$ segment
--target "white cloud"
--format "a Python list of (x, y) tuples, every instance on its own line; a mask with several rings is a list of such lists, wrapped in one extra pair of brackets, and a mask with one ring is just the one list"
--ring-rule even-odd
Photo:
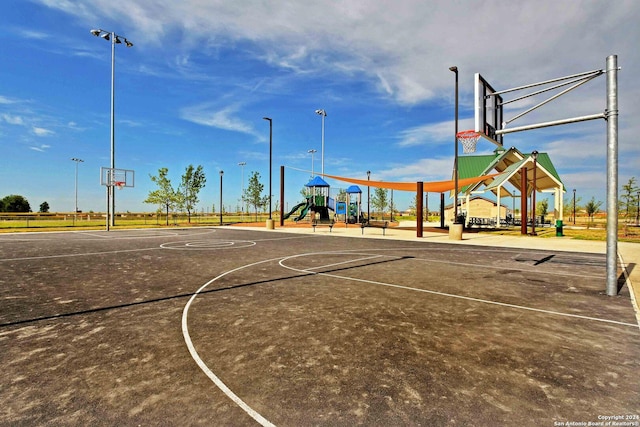
[[(451, 86), (450, 65), (457, 65), (461, 71), (461, 90), (472, 91), (472, 73), (479, 72), (506, 87), (563, 75), (565, 70), (577, 72), (604, 66), (605, 56), (614, 53), (620, 54), (631, 69), (638, 62), (633, 41), (640, 35), (636, 22), (640, 19), (640, 11), (635, 0), (619, 0), (613, 8), (608, 3), (591, 0), (564, 2), (545, 0), (527, 3), (490, 0), (484, 2), (464, 1), (460, 2), (407, 0), (390, 3), (359, 0), (327, 4), (315, 2), (246, 0), (241, 2), (186, 0), (175, 2), (159, 2), (155, 0), (139, 0), (123, 8), (109, 0), (93, 0), (90, 7), (83, 3), (69, 0), (39, 0), (44, 4), (91, 21), (98, 16), (108, 16), (132, 30), (131, 38), (162, 47), (166, 38), (180, 35), (183, 48), (214, 49), (239, 42), (249, 42), (263, 52), (257, 55), (267, 62), (285, 69), (368, 75), (372, 85), (391, 95), (400, 103), (411, 104), (436, 97)], [(616, 31), (606, 31), (615, 25)]]
[(185, 120), (205, 126), (209, 126), (229, 131), (243, 133), (253, 135), (261, 140), (265, 137), (257, 134), (251, 125), (234, 116), (240, 107), (232, 105), (215, 111), (210, 105), (204, 104), (191, 107), (183, 108), (179, 115)]
[(38, 136), (42, 137), (51, 135), (55, 133), (56, 132), (43, 128), (34, 126), (33, 128), (32, 126), (32, 132), (37, 136)]
[(50, 145), (42, 144), (38, 146), (30, 146), (29, 148), (32, 150), (40, 152), (45, 152), (49, 147), (50, 149)]
[(12, 104), (18, 102), (10, 98), (0, 95), (0, 104)]
[(21, 116), (17, 116), (8, 114), (2, 114), (2, 118), (6, 123), (14, 125), (23, 125), (25, 124), (24, 120)]
[[(400, 132), (398, 146), (405, 147), (424, 145), (431, 145), (436, 144), (441, 145), (450, 142), (453, 144), (455, 125), (453, 120), (442, 122), (424, 125), (407, 129)], [(463, 119), (459, 121), (459, 131), (463, 130), (472, 129), (474, 125), (472, 119)]]

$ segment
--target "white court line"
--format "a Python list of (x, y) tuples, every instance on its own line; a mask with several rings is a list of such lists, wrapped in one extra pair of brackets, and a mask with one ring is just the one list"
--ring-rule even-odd
[(448, 293), (393, 284), (363, 279), (349, 277), (325, 273), (317, 273), (286, 266), (283, 263), (290, 259), (301, 257), (307, 255), (302, 254), (300, 255), (295, 255), (283, 258), (280, 262), (280, 265), (287, 269), (304, 273), (312, 273), (324, 276), (376, 285), (425, 293), (476, 302), (524, 310), (547, 314), (581, 319), (626, 326), (637, 327), (639, 325), (624, 322), (560, 312), (506, 303), (459, 295)]
[(260, 261), (230, 270), (212, 279), (203, 285), (194, 293), (185, 306), (183, 310), (182, 323), (182, 331), (185, 342), (192, 357), (199, 367), (220, 390), (250, 416), (261, 425), (267, 427), (276, 427), (270, 422), (247, 404), (237, 395), (216, 375), (208, 367), (200, 357), (192, 342), (188, 328), (188, 314), (190, 306), (199, 294), (212, 283), (227, 275), (237, 271), (264, 263), (280, 260), (281, 258), (272, 259)]
[[(381, 255), (373, 255), (375, 256), (370, 256), (362, 258), (358, 258), (353, 260), (345, 261), (337, 263), (328, 264), (320, 266), (310, 268), (304, 271), (312, 272), (310, 271), (312, 270), (320, 269), (337, 266), (339, 265), (350, 264), (361, 261), (364, 261), (377, 258), (383, 257), (383, 256), (387, 257), (389, 256)], [(288, 267), (282, 264), (282, 260), (278, 263), (284, 268), (288, 268)]]
[(62, 254), (58, 255), (38, 256), (15, 258), (6, 258), (0, 259), (0, 262), (17, 261), (33, 260), (42, 259), (50, 259), (72, 257), (88, 256), (97, 255), (112, 254), (154, 250), (163, 249), (160, 247), (155, 247), (151, 248), (142, 248), (138, 249), (118, 250), (114, 251), (94, 252), (74, 254)]
[[(413, 260), (419, 260), (429, 262), (448, 264), (452, 265), (456, 265), (485, 268), (501, 270), (510, 270), (517, 271), (530, 272), (540, 274), (541, 272), (540, 270), (510, 267), (506, 266), (494, 266), (490, 265), (469, 263), (449, 261), (443, 260), (438, 260), (426, 258), (415, 258), (414, 256)], [(585, 278), (583, 277), (598, 278), (605, 278), (600, 276), (558, 272), (554, 272), (551, 274), (558, 276), (567, 276)]]

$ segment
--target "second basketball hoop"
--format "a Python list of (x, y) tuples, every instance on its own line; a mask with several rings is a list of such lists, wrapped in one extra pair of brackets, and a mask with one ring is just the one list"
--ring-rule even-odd
[(477, 143), (481, 135), (480, 133), (472, 130), (462, 131), (457, 133), (457, 137), (458, 141), (462, 144), (463, 148), (463, 153), (467, 154), (475, 152)]

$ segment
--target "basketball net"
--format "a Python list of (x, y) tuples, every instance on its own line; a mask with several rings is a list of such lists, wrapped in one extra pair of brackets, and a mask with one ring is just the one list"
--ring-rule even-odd
[(458, 141), (462, 144), (463, 148), (463, 153), (465, 154), (474, 153), (476, 150), (476, 145), (481, 135), (479, 133), (471, 130), (464, 131), (458, 132), (457, 137)]
[(125, 182), (123, 181), (116, 181), (114, 184), (117, 189), (122, 190), (124, 188), (125, 184)]

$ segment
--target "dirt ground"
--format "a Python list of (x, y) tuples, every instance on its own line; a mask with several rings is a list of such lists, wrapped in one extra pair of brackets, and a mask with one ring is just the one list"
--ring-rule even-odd
[(414, 242), (285, 233), (222, 227), (218, 228), (15, 234), (0, 236), (0, 426), (108, 425), (343, 426), (552, 426), (602, 422), (612, 416), (628, 417), (618, 420), (640, 423), (640, 333), (626, 287), (615, 297), (604, 296), (605, 255)]

